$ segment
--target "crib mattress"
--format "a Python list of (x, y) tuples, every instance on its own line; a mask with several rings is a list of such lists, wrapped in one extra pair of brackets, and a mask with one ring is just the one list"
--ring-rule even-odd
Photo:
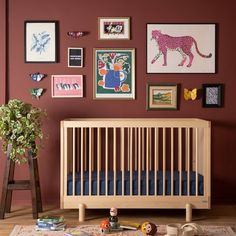
[[(186, 171), (178, 172), (180, 171), (175, 171), (173, 176), (174, 188), (173, 195), (179, 195), (180, 188), (179, 183), (180, 172), (182, 176), (182, 191), (181, 195), (188, 195), (188, 176)], [(155, 171), (149, 171), (149, 191), (148, 195), (155, 195)], [(196, 174), (193, 170), (190, 173), (190, 184), (189, 195), (196, 195)], [(157, 171), (157, 195), (163, 195), (163, 171)], [(89, 172), (84, 170), (83, 175), (83, 195), (89, 195)], [(165, 175), (165, 195), (171, 195), (171, 172), (166, 170)], [(111, 170), (108, 173), (108, 195), (114, 195), (114, 174)], [(116, 174), (116, 195), (122, 195), (122, 172), (118, 171)], [(130, 172), (126, 171), (124, 174), (124, 195), (130, 195)], [(75, 176), (75, 195), (81, 195), (81, 173), (76, 171)], [(140, 178), (141, 183), (140, 186), (140, 191), (141, 195), (147, 195), (146, 190), (146, 172), (142, 170)], [(105, 195), (106, 183), (105, 172), (101, 171), (100, 174), (100, 195)], [(91, 195), (97, 195), (97, 171), (92, 172), (92, 176)], [(138, 172), (134, 170), (132, 179), (133, 185), (133, 191), (132, 195), (138, 195)], [(198, 173), (198, 195), (204, 195), (204, 177)], [(67, 195), (73, 195), (72, 180), (72, 174), (70, 173), (67, 180)]]

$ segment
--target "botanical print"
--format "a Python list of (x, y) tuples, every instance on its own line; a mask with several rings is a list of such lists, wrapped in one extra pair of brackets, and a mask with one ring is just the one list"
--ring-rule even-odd
[(218, 93), (219, 91), (217, 87), (209, 87), (207, 88), (206, 89), (206, 104), (218, 104), (218, 99), (219, 95)]
[(50, 34), (46, 31), (42, 31), (44, 32), (37, 33), (33, 33), (32, 36), (32, 40), (31, 51), (35, 51), (35, 52), (40, 54), (46, 51), (50, 43), (51, 38)]
[(147, 72), (150, 73), (215, 73), (215, 24), (147, 24)]
[(56, 54), (56, 22), (54, 21), (50, 22), (44, 22), (26, 21), (25, 24), (25, 62), (55, 62), (57, 61)]
[(134, 50), (118, 50), (120, 49), (115, 50), (111, 49), (112, 50), (95, 50), (95, 97), (100, 98), (110, 97), (111, 98), (133, 98), (134, 96)]
[(83, 86), (82, 75), (74, 75), (76, 76), (70, 75), (52, 75), (52, 97), (83, 97)]

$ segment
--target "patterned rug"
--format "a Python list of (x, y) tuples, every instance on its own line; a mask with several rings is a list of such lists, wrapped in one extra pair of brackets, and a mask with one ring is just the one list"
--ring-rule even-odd
[[(100, 233), (99, 230), (99, 225), (84, 225), (73, 227), (69, 227), (64, 231), (36, 231), (34, 225), (16, 225), (13, 230), (9, 236), (38, 236), (36, 235), (43, 236), (65, 236), (65, 232), (71, 232), (76, 230), (78, 231), (79, 230), (87, 233), (92, 236), (99, 236), (103, 235), (104, 236), (104, 234)], [(236, 236), (235, 232), (230, 228), (232, 227), (224, 226), (201, 226), (204, 232), (204, 236)], [(138, 231), (130, 230), (124, 230), (124, 231), (117, 233), (110, 233), (107, 235), (112, 236), (142, 236), (144, 235), (141, 231), (137, 230)], [(158, 225), (158, 234), (156, 235), (165, 235), (166, 233), (166, 226), (164, 225)]]

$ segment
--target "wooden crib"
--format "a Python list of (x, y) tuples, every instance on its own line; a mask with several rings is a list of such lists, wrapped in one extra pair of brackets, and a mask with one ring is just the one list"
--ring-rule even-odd
[(179, 208), (186, 209), (186, 221), (192, 221), (192, 209), (209, 209), (211, 192), (210, 144), (211, 123), (205, 120), (188, 118), (184, 119), (173, 118), (163, 119), (68, 119), (61, 121), (61, 178), (60, 203), (62, 209), (79, 209), (79, 221), (84, 221), (86, 208), (109, 208), (113, 207), (122, 208)]

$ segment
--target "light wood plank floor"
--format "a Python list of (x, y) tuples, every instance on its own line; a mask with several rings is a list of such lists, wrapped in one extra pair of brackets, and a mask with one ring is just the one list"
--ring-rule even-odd
[[(157, 224), (177, 223), (185, 223), (185, 210), (165, 210), (161, 209), (153, 210), (140, 210), (118, 210), (118, 214), (119, 220), (128, 220), (137, 222), (141, 223), (145, 221), (150, 221)], [(193, 218), (194, 222), (199, 224), (218, 225), (225, 225), (230, 226), (236, 231), (236, 205), (214, 205), (211, 210), (193, 210)], [(12, 206), (12, 212), (7, 214), (6, 215), (4, 220), (0, 220), (0, 236), (8, 236), (16, 224), (23, 225), (35, 224), (35, 220), (32, 217), (31, 210), (31, 206), (24, 207), (22, 206)], [(67, 225), (78, 225), (78, 210), (61, 210), (57, 207), (45, 206), (44, 208), (44, 212), (39, 214), (41, 215), (45, 214), (62, 215), (65, 217)], [(99, 210), (94, 209), (92, 210), (86, 210), (86, 220), (83, 224), (99, 224), (102, 219), (109, 217), (109, 209)]]

